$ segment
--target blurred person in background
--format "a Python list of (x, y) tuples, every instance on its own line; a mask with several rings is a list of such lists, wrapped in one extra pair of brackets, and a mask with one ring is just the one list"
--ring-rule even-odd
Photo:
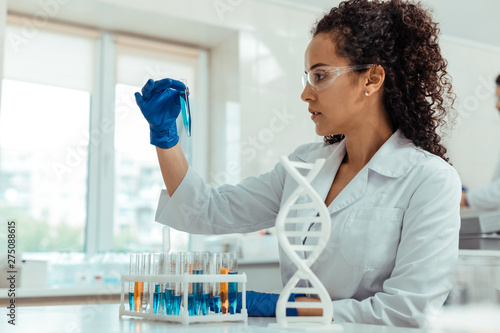
[[(499, 161), (493, 174), (490, 184), (481, 188), (473, 190), (466, 190), (464, 187), (462, 192), (461, 207), (470, 207), (471, 209), (484, 210), (493, 210), (500, 209), (500, 161)], [(496, 79), (496, 108), (500, 113), (500, 73)]]

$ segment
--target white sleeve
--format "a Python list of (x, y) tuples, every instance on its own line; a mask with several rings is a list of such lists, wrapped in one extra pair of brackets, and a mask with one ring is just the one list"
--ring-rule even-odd
[(486, 186), (475, 190), (471, 190), (466, 193), (466, 197), (468, 204), (471, 208), (476, 210), (487, 209), (500, 209), (500, 179), (496, 179)]
[(155, 218), (157, 222), (168, 225), (178, 230), (196, 234), (217, 234), (242, 233), (256, 231), (274, 226), (276, 217), (279, 211), (283, 189), (285, 170), (279, 162), (273, 170), (257, 177), (249, 177), (236, 186), (224, 185), (216, 189), (206, 184), (200, 176), (190, 167), (181, 183), (171, 198), (166, 190), (162, 190)]
[(437, 313), (452, 288), (455, 264), (458, 258), (458, 245), (460, 221), (459, 206), (461, 195), (461, 183), (458, 175), (454, 169), (437, 170), (422, 183), (414, 193), (404, 216), (400, 241), (395, 262), (395, 266), (390, 276), (383, 284), (383, 290), (370, 297), (363, 300), (348, 299), (333, 301), (333, 316), (335, 321), (397, 326), (426, 327), (430, 316)]

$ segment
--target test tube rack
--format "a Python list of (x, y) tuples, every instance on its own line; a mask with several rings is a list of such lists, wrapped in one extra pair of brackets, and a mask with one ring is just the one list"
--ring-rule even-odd
[[(121, 275), (121, 302), (119, 310), (119, 317), (128, 316), (160, 321), (177, 322), (186, 325), (193, 323), (215, 322), (238, 321), (243, 321), (246, 326), (248, 322), (248, 315), (246, 305), (246, 286), (247, 278), (245, 273), (231, 275), (227, 274), (201, 275)], [(168, 283), (182, 283), (182, 304), (188, 304), (188, 297), (189, 283), (227, 283), (236, 282), (241, 287), (242, 297), (242, 304), (241, 313), (229, 314), (216, 314), (211, 312), (206, 315), (202, 315), (190, 316), (188, 310), (183, 307), (178, 315), (154, 314), (153, 297), (149, 297), (149, 306), (147, 312), (139, 312), (126, 310), (125, 303), (125, 298), (126, 290), (125, 286), (127, 282)]]

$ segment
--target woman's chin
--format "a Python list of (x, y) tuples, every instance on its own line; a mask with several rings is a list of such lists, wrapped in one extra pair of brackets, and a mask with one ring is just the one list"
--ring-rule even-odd
[(326, 136), (331, 135), (332, 131), (327, 131), (323, 129), (316, 127), (315, 131), (318, 136)]

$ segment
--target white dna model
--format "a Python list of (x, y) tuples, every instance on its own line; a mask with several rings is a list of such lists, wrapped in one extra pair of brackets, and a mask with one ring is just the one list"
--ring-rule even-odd
[[(280, 160), (285, 169), (298, 182), (298, 187), (291, 195), (280, 210), (276, 222), (276, 231), (281, 247), (298, 269), (285, 286), (278, 300), (276, 310), (277, 323), (268, 325), (274, 328), (309, 330), (327, 329), (331, 331), (343, 331), (341, 326), (332, 324), (333, 308), (331, 299), (325, 287), (310, 268), (318, 258), (325, 247), (330, 236), (331, 220), (327, 207), (317, 193), (310, 184), (317, 175), (325, 162), (325, 159), (319, 159), (313, 164), (294, 162), (283, 156)], [(286, 317), (286, 308), (320, 308), (324, 311), (321, 316)], [(318, 295), (321, 302), (287, 302), (292, 293)], [(317, 244), (313, 245), (295, 244), (291, 244), (289, 238), (304, 239), (305, 237), (318, 238)], [(289, 215), (290, 211), (297, 211), (302, 209), (318, 212), (317, 216), (298, 217)], [(309, 231), (309, 225), (321, 225), (321, 230)], [(311, 201), (303, 203), (298, 203), (298, 198), (308, 197)], [(310, 169), (305, 178), (297, 169)], [(308, 281), (309, 287), (298, 286), (299, 281)], [(310, 253), (305, 259), (297, 253), (305, 254), (304, 252)]]

